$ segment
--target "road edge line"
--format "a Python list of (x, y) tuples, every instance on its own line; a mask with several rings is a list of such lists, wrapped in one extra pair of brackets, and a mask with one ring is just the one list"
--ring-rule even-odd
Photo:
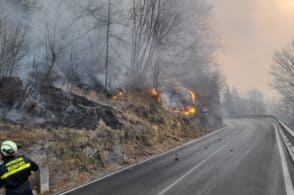
[(293, 185), (290, 175), (288, 166), (286, 160), (286, 156), (284, 151), (282, 147), (281, 138), (278, 128), (276, 124), (272, 123), (275, 129), (276, 139), (278, 147), (278, 149), (280, 156), (282, 166), (284, 182), (285, 186), (286, 194), (288, 195), (292, 195), (294, 194)]
[(219, 129), (201, 137), (197, 138), (182, 145), (177, 146), (169, 150), (162, 153), (160, 153), (137, 163), (118, 170), (113, 172), (109, 174), (98, 178), (76, 187), (70, 190), (59, 193), (57, 194), (61, 195), (65, 195), (69, 193), (77, 190), (92, 184), (103, 180), (115, 175), (116, 175), (130, 169), (147, 162), (155, 159), (173, 152), (188, 146), (199, 142), (205, 139), (222, 131), (228, 127), (226, 126), (224, 127)]

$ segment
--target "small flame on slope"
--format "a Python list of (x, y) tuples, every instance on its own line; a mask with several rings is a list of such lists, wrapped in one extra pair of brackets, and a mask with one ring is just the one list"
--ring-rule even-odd
[(158, 91), (154, 88), (153, 88), (148, 91), (156, 98), (159, 103), (160, 101), (160, 95)]
[(196, 100), (196, 95), (192, 90), (188, 90), (188, 93), (190, 96), (193, 104), (195, 104)]
[(154, 96), (159, 96), (159, 95), (158, 91), (154, 88), (153, 88), (148, 91)]
[(111, 100), (116, 100), (124, 95), (124, 93), (125, 92), (121, 91), (119, 92), (111, 98), (113, 99)]
[(186, 107), (184, 111), (182, 113), (187, 116), (194, 114), (196, 114), (196, 108), (193, 106), (189, 106), (187, 107)]

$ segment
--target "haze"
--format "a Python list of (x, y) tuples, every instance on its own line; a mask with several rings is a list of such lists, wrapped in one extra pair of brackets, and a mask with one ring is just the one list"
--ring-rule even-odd
[(221, 65), (221, 69), (228, 83), (243, 92), (251, 88), (256, 88), (260, 90), (265, 94), (267, 99), (278, 96), (276, 92), (269, 86), (271, 79), (269, 72), (273, 54), (276, 50), (286, 46), (294, 38), (294, 0), (289, 0), (213, 0), (218, 31), (219, 36), (221, 40), (223, 48), (218, 55), (218, 60)]

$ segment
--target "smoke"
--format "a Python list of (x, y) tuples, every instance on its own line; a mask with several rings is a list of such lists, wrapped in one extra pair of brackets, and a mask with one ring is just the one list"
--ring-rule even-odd
[(222, 40), (224, 49), (219, 55), (219, 60), (221, 64), (221, 68), (226, 76), (229, 83), (244, 92), (253, 87), (257, 88), (267, 95), (267, 97), (276, 97), (277, 95), (269, 86), (270, 80), (269, 69), (272, 62), (272, 55), (276, 49), (284, 47), (293, 37), (294, 27), (292, 23), (294, 19), (294, 4), (292, 0), (242, 0), (225, 0), (221, 1), (215, 0), (210, 0), (214, 3), (215, 16), (220, 36)]
[[(130, 76), (136, 78), (132, 83), (142, 83), (145, 88), (156, 87), (159, 91), (161, 87), (168, 89), (163, 98), (170, 107), (177, 107), (177, 104), (186, 107), (194, 104), (187, 89), (197, 92), (198, 99), (206, 109), (211, 110), (210, 116), (215, 119), (213, 123), (220, 125), (221, 120), (219, 96), (220, 92), (220, 79), (215, 64), (215, 54), (217, 47), (214, 31), (210, 20), (212, 9), (205, 0), (169, 0), (153, 1), (153, 9), (158, 10), (152, 12), (148, 9), (139, 14), (149, 17), (148, 25), (143, 25), (143, 29), (137, 28), (140, 22), (132, 20), (133, 1), (127, 0), (112, 0), (111, 15), (109, 69), (109, 81), (112, 89), (120, 87), (127, 83)], [(86, 86), (100, 89), (105, 77), (106, 45), (108, 0), (87, 0), (83, 1), (77, 0), (0, 0), (0, 5), (3, 10), (3, 15), (11, 26), (21, 23), (29, 26), (28, 39), (30, 55), (22, 62), (23, 66), (19, 70), (19, 76), (28, 83), (32, 83), (31, 79), (41, 75), (48, 80), (49, 85), (61, 86), (63, 83), (76, 81), (81, 86)], [(140, 49), (136, 61), (139, 61), (139, 65), (131, 62), (134, 48)], [(138, 73), (134, 71), (136, 75), (132, 75), (132, 68), (137, 65), (143, 67)], [(174, 80), (181, 84), (174, 91), (169, 86), (173, 85)], [(134, 47), (135, 38), (138, 38), (138, 47)], [(134, 30), (138, 30), (138, 37), (134, 36)], [(140, 3), (151, 3), (148, 0)], [(50, 71), (53, 75), (45, 75)], [(13, 112), (10, 117), (15, 118)], [(145, 86), (145, 76), (147, 81)]]
[[(90, 0), (81, 1), (77, 0), (0, 0), (0, 4), (3, 9), (3, 12), (10, 24), (15, 25), (22, 23), (29, 25), (29, 35), (30, 55), (23, 64), (29, 64), (18, 71), (21, 77), (27, 79), (35, 67), (30, 66), (32, 60), (37, 56), (38, 60), (38, 70), (44, 72), (48, 69), (46, 60), (51, 57), (46, 52), (44, 47), (48, 38), (55, 39), (55, 52), (57, 65), (53, 68), (59, 79), (65, 77), (71, 71), (78, 76), (80, 81), (86, 85), (90, 83), (93, 78), (98, 82), (103, 83), (105, 74), (105, 54), (106, 34), (107, 0), (94, 1)], [(210, 66), (212, 61), (211, 57), (215, 51), (215, 41), (212, 37), (214, 36), (211, 29), (208, 25), (210, 11), (210, 7), (202, 0), (194, 1), (183, 1), (181, 8), (176, 6), (174, 14), (181, 14), (181, 24), (173, 31), (176, 31), (175, 36), (168, 39), (169, 43), (157, 50), (164, 64), (164, 71), (184, 83), (192, 82), (196, 75), (205, 74), (206, 69)], [(112, 8), (112, 21), (110, 43), (110, 67), (109, 72), (113, 87), (118, 87), (124, 82), (130, 64), (132, 41), (132, 27), (130, 23), (130, 11), (132, 1), (126, 0), (122, 1), (118, 0), (114, 0)]]
[(161, 102), (171, 108), (180, 110), (187, 106), (194, 105), (195, 103), (195, 98), (191, 96), (195, 96), (193, 91), (193, 95), (190, 95), (192, 94), (188, 92), (190, 91), (184, 87), (179, 83), (176, 82), (171, 85), (162, 92), (160, 98), (161, 96)]
[[(58, 65), (54, 67), (55, 73), (61, 77), (65, 76), (66, 72), (69, 72), (69, 69), (74, 69), (85, 83), (87, 82), (86, 78), (95, 71), (97, 80), (101, 77), (103, 71), (102, 64), (104, 63), (101, 56), (103, 51), (104, 44), (103, 40), (105, 35), (101, 32), (87, 32), (90, 27), (92, 21), (78, 20), (78, 18), (82, 13), (82, 9), (90, 0), (81, 2), (76, 0), (44, 0), (40, 1), (32, 0), (1, 0), (0, 4), (3, 11), (1, 16), (4, 17), (9, 25), (14, 26), (21, 24), (28, 26), (28, 39), (30, 54), (23, 63), (27, 65), (22, 67), (17, 74), (24, 79), (27, 79), (32, 71), (33, 67), (30, 65), (34, 58), (38, 57), (38, 69), (42, 72), (46, 71), (48, 67), (45, 66), (48, 55), (45, 46), (49, 40), (55, 41), (54, 43), (57, 61)], [(103, 5), (103, 1), (98, 2)], [(93, 64), (97, 64), (97, 66), (93, 66)]]

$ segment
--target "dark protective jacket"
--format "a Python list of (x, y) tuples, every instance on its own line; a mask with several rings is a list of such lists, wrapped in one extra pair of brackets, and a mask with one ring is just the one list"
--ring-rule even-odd
[(4, 160), (4, 161), (0, 166), (0, 188), (3, 186), (6, 190), (6, 194), (9, 195), (32, 195), (32, 190), (31, 185), (29, 181), (29, 176), (33, 174), (40, 169), (39, 168), (38, 166), (35, 162), (28, 158), (24, 156), (19, 156), (17, 157), (13, 157), (8, 160)]

